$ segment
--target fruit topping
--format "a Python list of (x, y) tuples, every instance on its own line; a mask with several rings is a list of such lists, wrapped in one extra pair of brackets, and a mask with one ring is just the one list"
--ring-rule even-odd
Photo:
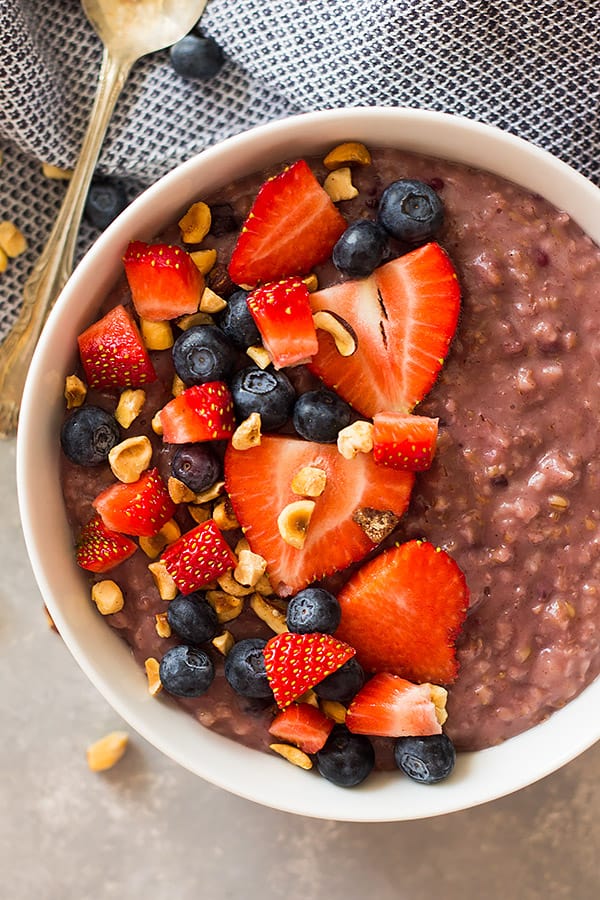
[(331, 310), (347, 320), (357, 337), (357, 351), (348, 357), (341, 357), (330, 335), (318, 330), (319, 350), (308, 365), (311, 370), (363, 415), (371, 417), (380, 411), (391, 410), (409, 412), (430, 390), (440, 370), (456, 328), (459, 310), (460, 292), (455, 271), (446, 253), (434, 242), (380, 266), (366, 279), (340, 283), (309, 295), (313, 310)]
[(350, 732), (378, 736), (397, 737), (409, 735), (428, 735), (441, 733), (441, 726), (436, 713), (436, 705), (432, 696), (432, 684), (414, 684), (396, 675), (384, 671), (373, 676), (361, 689), (354, 698), (348, 709), (345, 722)]
[(238, 284), (251, 286), (309, 272), (315, 266), (328, 258), (335, 243), (346, 227), (346, 221), (319, 184), (307, 163), (302, 159), (262, 185), (243, 227), (232, 255), (229, 267), (231, 278)]
[(431, 240), (441, 228), (444, 218), (444, 206), (436, 191), (428, 184), (413, 179), (402, 179), (389, 184), (383, 192), (378, 209), (378, 221), (389, 234), (401, 241), (412, 244), (419, 244)]
[(298, 278), (289, 278), (278, 282), (271, 282), (252, 291), (247, 298), (248, 307), (262, 338), (262, 343), (270, 355), (276, 369), (305, 362), (317, 352), (318, 347), (315, 327), (313, 322), (308, 290), (306, 284)]
[(140, 241), (133, 241), (128, 246), (123, 259), (126, 274), (135, 308), (139, 316), (150, 321), (161, 321), (197, 312), (204, 287), (204, 278), (187, 252), (177, 246), (166, 244), (150, 244)]
[(114, 417), (104, 410), (92, 405), (86, 405), (75, 409), (63, 423), (60, 438), (63, 451), (70, 461), (78, 465), (89, 467), (95, 466), (107, 461), (110, 450), (120, 442), (120, 433), (118, 425)]
[[(413, 473), (391, 471), (376, 465), (371, 454), (362, 453), (347, 461), (334, 445), (313, 443), (280, 435), (263, 435), (260, 445), (238, 452), (229, 445), (225, 457), (225, 478), (230, 500), (252, 550), (267, 560), (267, 570), (275, 592), (284, 595), (293, 594), (320, 578), (340, 570), (361, 559), (376, 545), (352, 517), (358, 509), (386, 510), (399, 517), (405, 513), (414, 479)], [(282, 538), (277, 523), (278, 517), (288, 504), (298, 499), (292, 488), (292, 482), (297, 472), (309, 465), (326, 472), (326, 482), (323, 492), (315, 500), (315, 506), (302, 550), (295, 549)]]
[(194, 81), (206, 81), (215, 76), (221, 69), (225, 60), (222, 49), (212, 37), (203, 35), (197, 27), (171, 46), (169, 53), (170, 63), (176, 73), (186, 79)]
[(449, 555), (428, 542), (411, 541), (385, 551), (361, 567), (340, 591), (338, 598), (342, 611), (341, 623), (335, 635), (356, 648), (358, 658), (367, 672), (390, 672), (414, 682), (450, 683), (455, 679), (458, 669), (455, 648), (455, 642), (468, 608), (468, 591), (463, 573)]
[(384, 230), (374, 222), (362, 218), (350, 224), (338, 240), (333, 249), (332, 258), (336, 267), (342, 274), (355, 278), (362, 278), (368, 276), (382, 263), (388, 252), (388, 237)]
[(93, 227), (101, 231), (105, 230), (108, 226), (128, 205), (128, 199), (122, 182), (116, 179), (94, 177), (89, 188), (84, 208), (84, 217)]
[(265, 668), (264, 649), (266, 645), (266, 640), (259, 638), (247, 638), (236, 642), (226, 657), (224, 671), (225, 677), (234, 691), (242, 696), (259, 699), (264, 698), (272, 698), (272, 692)]
[(271, 368), (263, 369), (253, 364), (238, 371), (231, 380), (231, 390), (236, 416), (240, 422), (246, 419), (253, 413), (258, 413), (261, 418), (261, 431), (271, 431), (284, 425), (291, 413), (297, 395), (287, 375)]
[(366, 736), (352, 734), (342, 725), (335, 725), (325, 745), (316, 755), (317, 768), (320, 774), (329, 781), (339, 786), (346, 787), (352, 787), (358, 785), (366, 779), (373, 769), (375, 764), (375, 755), (373, 746)]
[(156, 380), (156, 374), (135, 322), (122, 305), (118, 305), (84, 331), (78, 338), (79, 352), (89, 388), (137, 387)]
[(230, 296), (227, 306), (218, 317), (218, 326), (228, 339), (238, 347), (244, 349), (260, 343), (260, 333), (249, 309), (247, 301), (248, 291), (238, 290)]
[(96, 515), (82, 528), (76, 547), (76, 560), (79, 566), (89, 571), (100, 573), (108, 571), (127, 559), (138, 549), (136, 543), (129, 538), (106, 528), (100, 516)]
[(220, 381), (215, 381), (189, 387), (163, 407), (159, 414), (164, 442), (182, 444), (214, 440), (227, 439), (232, 435), (235, 428), (232, 397), (226, 384)]
[(186, 596), (179, 595), (169, 603), (167, 610), (167, 621), (172, 630), (189, 645), (197, 646), (212, 640), (221, 631), (216, 612), (206, 600), (202, 594), (194, 593)]
[(186, 386), (224, 380), (231, 374), (235, 361), (235, 350), (221, 330), (210, 325), (198, 325), (183, 332), (174, 343), (172, 350), (173, 364), (176, 372)]
[(349, 425), (352, 419), (352, 408), (334, 392), (325, 388), (312, 391), (308, 391), (300, 395), (294, 406), (293, 413), (293, 424), (296, 431), (300, 436), (309, 441), (327, 443), (336, 443), (339, 431)]
[(279, 713), (273, 720), (269, 728), (269, 733), (280, 740), (288, 742), (298, 747), (307, 754), (313, 754), (321, 750), (334, 726), (334, 722), (318, 709), (308, 703), (292, 703)]
[(287, 625), (290, 632), (301, 634), (315, 632), (333, 634), (339, 625), (341, 614), (339, 604), (336, 597), (328, 591), (315, 587), (307, 587), (290, 598), (287, 609)]
[(365, 679), (364, 671), (355, 655), (340, 668), (315, 686), (314, 690), (318, 697), (324, 700), (336, 701), (343, 704), (349, 702), (363, 686)]
[(327, 634), (294, 634), (290, 632), (284, 632), (269, 639), (264, 649), (265, 667), (271, 688), (278, 706), (284, 708), (339, 668), (354, 655), (355, 649)]
[(160, 662), (159, 671), (160, 680), (165, 690), (174, 695), (182, 697), (197, 697), (203, 695), (211, 685), (214, 679), (214, 666), (212, 661), (204, 650), (184, 645), (178, 645), (167, 651)]
[(186, 533), (165, 549), (161, 557), (162, 562), (182, 594), (188, 596), (220, 576), (236, 565), (237, 560), (215, 522), (209, 519)]
[(157, 469), (154, 468), (143, 473), (137, 481), (130, 483), (116, 483), (103, 490), (95, 499), (92, 504), (108, 529), (130, 535), (151, 537), (157, 534), (169, 519), (174, 515), (175, 506)]
[(456, 755), (454, 747), (449, 737), (444, 733), (421, 736), (409, 736), (401, 737), (395, 742), (394, 756), (397, 766), (408, 776), (419, 783), (428, 784), (436, 783), (447, 777), (452, 771), (455, 765)]
[(373, 416), (373, 457), (377, 464), (397, 469), (415, 471), (423, 471), (429, 469), (435, 454), (438, 432), (438, 419), (415, 415), (406, 415), (394, 412), (381, 412)]
[(171, 471), (173, 476), (180, 481), (195, 494), (205, 491), (219, 480), (222, 475), (222, 464), (210, 446), (199, 443), (195, 444), (185, 444), (178, 447), (171, 459)]

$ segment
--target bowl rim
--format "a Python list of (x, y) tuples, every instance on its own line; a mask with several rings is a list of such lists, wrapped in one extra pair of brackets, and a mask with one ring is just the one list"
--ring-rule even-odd
[[(60, 600), (65, 578), (74, 595), (83, 581), (81, 573), (54, 572), (53, 556), (64, 544), (68, 531), (65, 517), (59, 524), (50, 518), (41, 529), (40, 516), (49, 515), (41, 498), (56, 510), (56, 489), (43, 484), (36, 441), (42, 433), (49, 457), (56, 468), (58, 453), (47, 441), (56, 417), (50, 408), (61, 397), (64, 372), (55, 359), (67, 321), (74, 331), (90, 317), (82, 310), (66, 314), (90, 278), (96, 276), (98, 297), (115, 280), (99, 274), (98, 261), (119, 254), (131, 237), (149, 237), (173, 217), (162, 213), (165, 198), (185, 194), (188, 203), (200, 196), (195, 187), (199, 170), (205, 177), (213, 165), (220, 170), (222, 182), (228, 173), (247, 174), (258, 169), (240, 165), (240, 157), (276, 161), (290, 156), (290, 148), (297, 144), (305, 154), (351, 138), (382, 146), (382, 140), (370, 140), (370, 134), (393, 135), (391, 145), (418, 151), (423, 144), (443, 135), (443, 152), (430, 154), (477, 166), (476, 158), (483, 156), (487, 162), (479, 167), (518, 183), (523, 167), (530, 166), (526, 186), (572, 214), (586, 232), (600, 243), (600, 190), (566, 163), (521, 138), (493, 126), (452, 114), (411, 108), (370, 106), (320, 110), (280, 119), (249, 129), (205, 150), (176, 167), (143, 192), (98, 239), (78, 265), (51, 312), (36, 349), (25, 387), (17, 439), (17, 488), (24, 538), (34, 574), (45, 602), (69, 650), (84, 672), (117, 713), (152, 745), (191, 772), (228, 791), (271, 808), (313, 817), (354, 822), (396, 821), (418, 819), (470, 808), (512, 793), (554, 772), (600, 739), (600, 723), (581, 732), (592, 693), (600, 695), (599, 679), (547, 720), (497, 747), (459, 755), (455, 776), (429, 790), (393, 775), (378, 773), (354, 791), (344, 791), (320, 779), (314, 779), (275, 758), (246, 748), (203, 728), (186, 712), (149, 698), (145, 680), (126, 645), (101, 622), (97, 622), (116, 643), (108, 649), (115, 654), (115, 671), (105, 668), (96, 658), (108, 652), (99, 631), (94, 645), (75, 618), (81, 614), (70, 598)], [(541, 747), (546, 752), (533, 769), (522, 766), (524, 755)], [(39, 391), (49, 398), (45, 405), (39, 402)], [(117, 681), (120, 673), (126, 673), (127, 685)], [(206, 745), (206, 755), (198, 751), (198, 745)], [(128, 678), (132, 665), (138, 674)]]

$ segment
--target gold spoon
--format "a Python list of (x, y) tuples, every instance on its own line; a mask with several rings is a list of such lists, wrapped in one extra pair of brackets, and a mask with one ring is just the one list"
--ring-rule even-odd
[(95, 100), (76, 166), (56, 221), (46, 244), (24, 288), (22, 309), (16, 322), (0, 347), (0, 437), (5, 438), (15, 433), (24, 383), (37, 341), (48, 312), (71, 273), (77, 235), (88, 190), (100, 150), (113, 110), (132, 66), (140, 57), (172, 45), (189, 32), (204, 10), (207, 0), (81, 0), (84, 11), (104, 45), (104, 50)]

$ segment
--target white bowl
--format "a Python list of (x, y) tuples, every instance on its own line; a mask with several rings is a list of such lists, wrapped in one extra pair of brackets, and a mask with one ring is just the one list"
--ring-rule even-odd
[(181, 215), (191, 201), (236, 178), (286, 158), (320, 152), (347, 138), (443, 157), (492, 171), (539, 193), (570, 214), (596, 242), (600, 243), (600, 191), (575, 171), (543, 151), (507, 133), (458, 117), (416, 110), (374, 107), (320, 112), (294, 117), (254, 129), (207, 150), (174, 170), (140, 196), (98, 240), (77, 269), (53, 309), (37, 348), (25, 389), (18, 438), (18, 489), (25, 539), (40, 590), (66, 644), (86, 674), (115, 710), (154, 746), (191, 771), (232, 792), (274, 808), (327, 819), (358, 821), (408, 820), (472, 807), (521, 788), (552, 772), (592, 745), (600, 736), (600, 718), (589, 714), (600, 706), (600, 679), (542, 724), (492, 749), (460, 755), (452, 778), (433, 787), (425, 788), (395, 774), (376, 773), (357, 789), (344, 790), (270, 756), (246, 748), (205, 729), (177, 707), (150, 698), (144, 674), (134, 662), (128, 648), (91, 607), (86, 578), (73, 562), (72, 541), (64, 510), (59, 478), (59, 427), (63, 411), (62, 391), (65, 375), (73, 369), (77, 334), (92, 320), (101, 300), (121, 273), (121, 257), (129, 239), (149, 239)]

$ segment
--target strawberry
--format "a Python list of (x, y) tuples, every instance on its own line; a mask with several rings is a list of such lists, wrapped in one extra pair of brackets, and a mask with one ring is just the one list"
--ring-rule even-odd
[(153, 468), (144, 472), (137, 481), (130, 483), (116, 483), (104, 489), (95, 499), (92, 504), (108, 529), (130, 535), (150, 537), (156, 535), (162, 527), (175, 513), (175, 506), (157, 469)]
[(317, 180), (306, 162), (299, 160), (262, 185), (242, 229), (230, 260), (229, 273), (234, 283), (253, 287), (260, 283), (276, 281), (291, 275), (305, 274), (329, 257), (336, 242), (348, 224)]
[(269, 682), (278, 706), (282, 709), (334, 672), (356, 654), (354, 648), (327, 634), (314, 633), (300, 634), (284, 632), (268, 640), (264, 650), (265, 668)]
[[(386, 533), (377, 531), (378, 523), (391, 529), (406, 510), (415, 476), (408, 472), (395, 472), (376, 465), (371, 454), (361, 453), (351, 460), (345, 459), (333, 444), (319, 444), (281, 435), (263, 435), (260, 444), (243, 451), (228, 447), (225, 457), (225, 480), (231, 502), (253, 551), (267, 560), (267, 570), (275, 591), (283, 596), (294, 593), (319, 578), (345, 568), (371, 551)], [(326, 475), (325, 489), (314, 501), (315, 505), (302, 549), (297, 549), (282, 539), (277, 519), (284, 508), (300, 498), (291, 488), (293, 476), (306, 466), (319, 467)]]
[(463, 573), (449, 555), (427, 542), (413, 540), (385, 551), (367, 563), (347, 582), (338, 595), (342, 616), (336, 635), (356, 648), (358, 659), (366, 670), (372, 672), (387, 671), (416, 682), (428, 681), (438, 684), (452, 683), (458, 672), (455, 642), (468, 608), (468, 591)]
[(92, 388), (137, 387), (156, 380), (156, 374), (136, 324), (131, 316), (122, 305), (118, 305), (78, 336), (80, 356), (88, 384)]
[(319, 751), (324, 745), (335, 723), (317, 708), (307, 703), (292, 703), (276, 715), (269, 729), (269, 733), (280, 740), (293, 744), (306, 753), (313, 754)]
[(415, 471), (423, 471), (430, 468), (435, 454), (438, 430), (438, 419), (429, 417), (392, 412), (381, 412), (373, 416), (373, 457), (377, 464), (397, 469)]
[(445, 704), (445, 692), (440, 688), (427, 683), (423, 684), (414, 684), (398, 676), (385, 672), (373, 676), (354, 697), (348, 709), (345, 721), (347, 727), (352, 733), (386, 737), (420, 736), (441, 733), (442, 729), (437, 714), (435, 698), (443, 694)]
[(184, 534), (164, 551), (161, 558), (166, 568), (182, 594), (187, 595), (203, 587), (236, 565), (237, 560), (214, 520), (209, 519)]
[(139, 316), (149, 321), (161, 321), (196, 312), (204, 289), (204, 278), (187, 252), (180, 247), (166, 244), (148, 244), (141, 241), (134, 241), (129, 244), (123, 259), (126, 274), (135, 308)]
[(164, 406), (159, 414), (164, 442), (179, 444), (230, 438), (235, 428), (235, 423), (232, 397), (225, 382), (215, 381), (193, 386), (187, 389)]
[(362, 414), (371, 417), (385, 409), (409, 413), (431, 388), (444, 361), (458, 322), (460, 294), (456, 273), (446, 253), (435, 243), (429, 243), (379, 267), (368, 278), (340, 283), (309, 295), (313, 311), (329, 310), (346, 320), (357, 337), (357, 349), (351, 356), (340, 356), (330, 335), (322, 331), (318, 331), (319, 351), (312, 359), (308, 367)]
[(305, 362), (318, 351), (318, 343), (309, 300), (309, 294), (306, 284), (297, 278), (290, 278), (277, 282), (267, 284), (254, 290), (247, 298), (247, 305), (261, 335), (263, 344), (269, 353), (276, 369)]
[(121, 534), (108, 530), (99, 515), (94, 515), (90, 521), (82, 528), (76, 547), (76, 560), (79, 566), (89, 571), (100, 573), (108, 571), (130, 557), (137, 549), (137, 544), (129, 538)]

